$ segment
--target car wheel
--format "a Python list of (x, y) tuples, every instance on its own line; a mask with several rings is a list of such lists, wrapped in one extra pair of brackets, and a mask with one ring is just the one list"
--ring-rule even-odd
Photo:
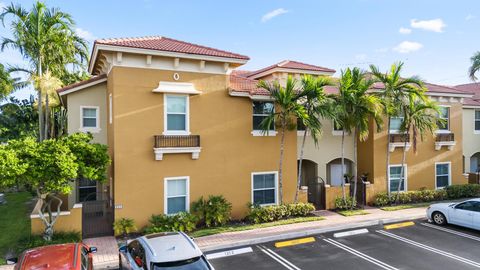
[(435, 224), (440, 225), (445, 225), (447, 222), (445, 215), (440, 212), (434, 212), (432, 215), (432, 219)]

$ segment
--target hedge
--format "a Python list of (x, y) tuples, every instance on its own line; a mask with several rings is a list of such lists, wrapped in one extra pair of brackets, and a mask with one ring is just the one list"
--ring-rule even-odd
[(260, 207), (261, 206), (255, 206), (251, 207), (250, 211), (246, 219), (255, 224), (260, 223), (270, 222), (292, 217), (304, 217), (309, 215), (315, 208), (312, 204), (308, 203), (295, 203), (297, 204), (292, 204), (276, 205)]

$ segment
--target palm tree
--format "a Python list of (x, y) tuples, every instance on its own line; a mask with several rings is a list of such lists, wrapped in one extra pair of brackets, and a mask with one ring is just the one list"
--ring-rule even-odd
[(309, 75), (302, 77), (303, 96), (299, 102), (304, 106), (307, 116), (309, 117), (303, 119), (299, 119), (305, 128), (304, 130), (300, 152), (298, 169), (297, 186), (294, 202), (298, 202), (298, 194), (301, 182), (302, 168), (305, 144), (307, 134), (309, 132), (316, 146), (318, 143), (318, 139), (322, 131), (322, 126), (320, 120), (322, 118), (331, 118), (332, 114), (332, 98), (324, 92), (324, 87), (333, 84), (331, 79), (327, 77), (319, 77), (315, 78)]
[[(374, 79), (382, 84), (382, 89), (378, 94), (382, 101), (384, 108), (384, 113), (387, 118), (387, 136), (386, 159), (386, 175), (387, 187), (388, 185), (388, 174), (390, 162), (390, 154), (389, 147), (391, 131), (390, 128), (391, 120), (390, 122), (391, 117), (395, 117), (400, 115), (399, 104), (405, 103), (409, 95), (411, 94), (418, 97), (423, 97), (423, 88), (424, 82), (418, 77), (414, 76), (407, 78), (402, 78), (401, 73), (403, 66), (402, 62), (391, 64), (391, 67), (389, 71), (385, 73), (380, 72), (377, 66), (370, 65), (370, 70)], [(390, 195), (390, 190), (387, 190), (388, 194)]]
[(283, 163), (286, 131), (295, 128), (295, 123), (293, 123), (293, 119), (307, 119), (308, 116), (304, 107), (299, 102), (299, 100), (303, 94), (297, 86), (297, 81), (290, 76), (289, 75), (285, 87), (280, 85), (279, 81), (269, 82), (261, 80), (258, 85), (259, 87), (268, 91), (271, 98), (274, 102), (275, 107), (266, 118), (262, 121), (261, 125), (264, 133), (268, 133), (271, 129), (271, 127), (277, 125), (280, 129), (280, 147), (279, 170), (278, 169), (279, 177), (279, 201), (281, 205), (283, 202)]
[(20, 78), (14, 77), (12, 79), (10, 72), (6, 69), (5, 69), (4, 65), (0, 64), (0, 101), (4, 100), (9, 95), (13, 92), (26, 86), (24, 82), (22, 82)]
[[(370, 119), (374, 120), (379, 129), (382, 123), (381, 114), (381, 103), (379, 98), (374, 95), (370, 95), (367, 91), (371, 89), (374, 83), (372, 79), (367, 79), (367, 74), (356, 67), (352, 69), (348, 68), (341, 74), (339, 82), (339, 94), (337, 100), (337, 121), (342, 125), (342, 169), (344, 170), (344, 140), (345, 132), (349, 132), (353, 131), (354, 145), (354, 174), (352, 179), (354, 183), (354, 189), (352, 199), (352, 208), (354, 207), (356, 198), (358, 171), (358, 163), (357, 156), (358, 140), (365, 141), (369, 135), (369, 125)], [(344, 183), (342, 183), (344, 198), (346, 198)], [(342, 171), (344, 176), (345, 171)]]
[[(6, 16), (12, 16), (10, 27), (12, 38), (2, 38), (0, 49), (11, 48), (19, 51), (28, 62), (28, 68), (14, 67), (10, 71), (15, 71), (26, 72), (30, 77), (34, 76), (42, 78), (44, 71), (50, 71), (56, 77), (61, 78), (73, 68), (84, 67), (88, 56), (88, 51), (86, 41), (79, 37), (75, 32), (75, 24), (70, 15), (55, 8), (48, 9), (44, 3), (37, 1), (33, 6), (31, 10), (28, 11), (19, 5), (11, 4), (3, 9), (3, 11), (0, 15), (0, 19), (4, 25)], [(39, 134), (40, 140), (45, 139), (45, 123), (49, 117), (44, 115), (42, 103), (42, 93), (37, 88), (38, 94)]]
[(437, 126), (439, 109), (435, 103), (425, 98), (422, 98), (412, 94), (408, 96), (408, 102), (402, 106), (401, 110), (403, 114), (404, 118), (401, 125), (401, 131), (404, 132), (404, 143), (402, 161), (400, 173), (400, 180), (397, 189), (396, 202), (398, 203), (400, 192), (404, 177), (404, 166), (406, 162), (406, 157), (407, 137), (412, 131), (412, 140), (413, 150), (416, 154), (417, 149), (418, 135), (420, 135), (422, 142), (426, 133), (433, 134), (437, 128)]
[(472, 63), (472, 64), (469, 69), (469, 76), (471, 80), (477, 80), (477, 78), (475, 75), (480, 69), (480, 52), (476, 52), (470, 59)]

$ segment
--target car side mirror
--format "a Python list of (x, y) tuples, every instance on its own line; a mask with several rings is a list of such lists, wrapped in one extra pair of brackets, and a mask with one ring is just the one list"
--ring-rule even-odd
[(135, 258), (134, 260), (138, 267), (143, 267), (143, 263), (141, 258), (139, 257), (135, 257)]
[(126, 253), (127, 251), (127, 246), (124, 245), (120, 247), (119, 250), (121, 252)]
[(95, 247), (90, 247), (89, 249), (89, 253), (96, 253), (97, 252), (97, 248)]
[(18, 258), (10, 258), (6, 259), (6, 264), (9, 265), (13, 265), (17, 263), (18, 262)]

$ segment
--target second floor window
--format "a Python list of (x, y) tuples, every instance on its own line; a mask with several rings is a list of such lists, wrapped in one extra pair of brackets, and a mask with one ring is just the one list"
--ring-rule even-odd
[(96, 132), (98, 132), (99, 126), (99, 122), (98, 107), (81, 106), (81, 131)]
[(401, 128), (402, 123), (404, 119), (404, 117), (391, 117), (390, 120), (390, 131), (395, 132), (399, 132)]
[(165, 97), (166, 101), (165, 108), (166, 117), (165, 126), (165, 133), (176, 134), (188, 133), (189, 129), (188, 109), (188, 96), (166, 95)]
[(437, 126), (438, 126), (438, 130), (444, 131), (448, 131), (449, 129), (449, 122), (450, 108), (448, 107), (439, 107), (439, 113), (438, 118), (444, 120), (442, 121), (438, 121)]
[[(253, 104), (253, 130), (263, 130), (262, 125), (261, 125), (263, 120), (269, 116), (274, 109), (274, 103), (272, 102), (254, 101)], [(270, 130), (274, 131), (274, 126), (273, 124), (270, 126)]]
[(480, 132), (480, 110), (475, 110), (475, 131), (476, 131)]

